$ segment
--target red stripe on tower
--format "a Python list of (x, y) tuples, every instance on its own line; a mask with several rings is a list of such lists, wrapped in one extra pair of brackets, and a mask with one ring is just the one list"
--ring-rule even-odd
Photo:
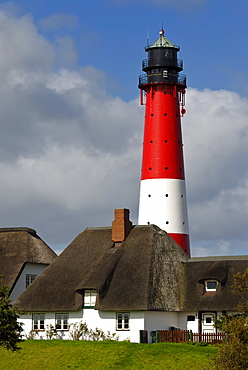
[(180, 73), (183, 68), (182, 60), (177, 58), (177, 52), (181, 49), (168, 41), (164, 36), (164, 31), (162, 30), (158, 39), (144, 49), (148, 52), (148, 58), (142, 61), (142, 68), (145, 73), (139, 77), (139, 87), (141, 91), (141, 100), (143, 105), (143, 90), (146, 96), (146, 107), (144, 131), (143, 156), (142, 164), (139, 209), (138, 224), (155, 224), (166, 231), (185, 251), (190, 256), (190, 251), (185, 183), (181, 121), (180, 117), (185, 113), (184, 104), (184, 97), (186, 85), (186, 77)]

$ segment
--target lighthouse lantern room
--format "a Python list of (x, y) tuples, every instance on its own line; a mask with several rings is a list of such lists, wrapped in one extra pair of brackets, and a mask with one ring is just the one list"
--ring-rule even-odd
[(164, 230), (190, 255), (189, 237), (184, 168), (182, 135), (181, 130), (181, 116), (185, 115), (184, 98), (186, 86), (186, 76), (180, 73), (183, 69), (183, 61), (177, 58), (177, 54), (180, 48), (174, 45), (166, 39), (162, 30), (159, 37), (152, 45), (148, 45), (145, 49), (149, 57), (142, 62), (142, 70), (146, 73), (139, 76), (139, 87), (141, 91), (141, 104), (146, 104), (145, 115), (143, 152), (140, 191), (138, 225), (155, 224)]

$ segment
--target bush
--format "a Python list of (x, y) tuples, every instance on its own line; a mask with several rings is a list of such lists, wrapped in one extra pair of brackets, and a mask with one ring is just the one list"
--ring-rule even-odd
[(220, 349), (215, 360), (215, 364), (218, 370), (234, 370), (238, 369), (243, 370), (248, 369), (248, 345), (244, 343), (243, 343), (237, 338), (233, 338), (230, 342), (220, 345)]
[(105, 340), (117, 340), (120, 338), (115, 334), (117, 333), (113, 333), (111, 334), (108, 330), (107, 334), (102, 331), (101, 329), (97, 328), (94, 329), (96, 330), (90, 329), (88, 329), (86, 322), (81, 322), (77, 323), (71, 324), (69, 326), (69, 335), (72, 340), (90, 340), (94, 341)]
[[(22, 328), (22, 324), (17, 321), (19, 317), (20, 313), (17, 308), (12, 306), (9, 297), (10, 288), (4, 285), (0, 287), (0, 346), (4, 347), (13, 351), (19, 350), (17, 344), (22, 341), (21, 336)], [(2, 276), (0, 276), (0, 284), (1, 280)]]
[(38, 330), (32, 330), (27, 334), (25, 334), (25, 338), (28, 340), (34, 340), (38, 335)]
[(57, 337), (57, 332), (56, 328), (52, 327), (54, 326), (50, 324), (51, 325), (47, 325), (46, 328), (45, 334), (46, 332), (46, 338), (50, 340)]
[(88, 334), (89, 331), (86, 323), (79, 322), (79, 323), (70, 324), (69, 327), (69, 335), (72, 340), (78, 340), (83, 339), (85, 340), (87, 338)]
[(218, 370), (234, 370), (238, 369), (243, 370), (248, 369), (248, 270), (247, 268), (243, 274), (239, 273), (234, 276), (234, 283), (232, 287), (232, 292), (239, 296), (240, 301), (238, 306), (239, 310), (243, 314), (229, 315), (231, 316), (223, 315), (215, 322), (215, 325), (218, 329), (223, 331), (228, 334), (229, 341), (226, 343), (221, 345), (216, 358), (215, 363)]

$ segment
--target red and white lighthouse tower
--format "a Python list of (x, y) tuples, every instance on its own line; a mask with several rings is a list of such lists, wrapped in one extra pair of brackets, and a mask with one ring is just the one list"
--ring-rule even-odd
[(168, 233), (182, 248), (190, 256), (188, 221), (185, 182), (182, 138), (181, 129), (181, 116), (185, 114), (184, 103), (184, 97), (186, 85), (186, 76), (179, 74), (183, 69), (183, 62), (176, 57), (180, 47), (174, 45), (166, 39), (162, 30), (159, 37), (152, 45), (148, 45), (145, 49), (149, 57), (142, 62), (142, 69), (145, 73), (139, 77), (139, 87), (141, 91), (141, 104), (143, 104), (143, 98), (144, 94), (146, 107), (144, 131), (143, 156), (142, 162), (138, 225), (151, 224), (155, 224)]

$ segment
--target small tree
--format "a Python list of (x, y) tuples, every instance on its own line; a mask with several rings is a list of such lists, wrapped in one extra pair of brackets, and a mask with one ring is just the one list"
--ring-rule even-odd
[[(4, 347), (13, 351), (19, 350), (17, 344), (22, 341), (21, 336), (22, 328), (22, 324), (17, 321), (19, 317), (20, 313), (17, 308), (12, 306), (9, 297), (10, 288), (4, 285), (0, 286), (0, 346)], [(2, 276), (0, 276), (0, 284), (2, 279)]]
[(223, 315), (217, 320), (215, 324), (217, 328), (227, 333), (229, 337), (229, 341), (221, 346), (219, 350), (215, 361), (217, 369), (222, 370), (234, 370), (239, 369), (241, 370), (248, 369), (248, 270), (247, 268), (243, 274), (239, 273), (234, 276), (234, 283), (232, 287), (232, 292), (238, 295), (240, 300), (238, 308), (241, 314), (229, 315)]
[(248, 314), (248, 267), (243, 274), (239, 273), (237, 273), (234, 277), (234, 283), (232, 287), (232, 292), (238, 296), (239, 298), (239, 303), (238, 308), (240, 312), (244, 312), (247, 316)]

